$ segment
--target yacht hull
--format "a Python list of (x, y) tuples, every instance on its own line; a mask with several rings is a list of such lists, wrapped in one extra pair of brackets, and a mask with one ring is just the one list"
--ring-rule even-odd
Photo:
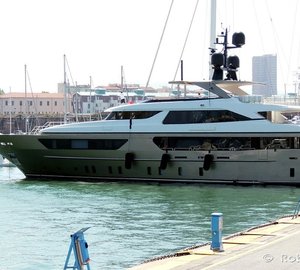
[[(300, 149), (238, 149), (213, 149), (207, 150), (194, 148), (170, 149), (163, 150), (153, 143), (153, 134), (81, 134), (80, 139), (95, 139), (99, 138), (122, 139), (126, 138), (127, 142), (117, 150), (79, 149), (50, 149), (41, 144), (41, 139), (50, 139), (79, 138), (79, 134), (67, 135), (52, 135), (0, 135), (0, 151), (3, 156), (13, 163), (25, 174), (28, 179), (50, 179), (96, 181), (132, 181), (165, 182), (202, 183), (251, 184), (271, 184), (300, 185)], [(188, 136), (185, 134), (177, 134), (176, 136)]]

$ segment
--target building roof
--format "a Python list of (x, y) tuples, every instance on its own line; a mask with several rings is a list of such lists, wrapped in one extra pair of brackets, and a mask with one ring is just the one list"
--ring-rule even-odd
[[(59, 99), (64, 98), (64, 94), (62, 93), (53, 93), (44, 92), (40, 93), (27, 93), (27, 99), (33, 98), (36, 99), (44, 99), (48, 98), (49, 99), (54, 98)], [(0, 99), (17, 98), (25, 99), (25, 93), (23, 92), (13, 92), (9, 93), (0, 95)]]

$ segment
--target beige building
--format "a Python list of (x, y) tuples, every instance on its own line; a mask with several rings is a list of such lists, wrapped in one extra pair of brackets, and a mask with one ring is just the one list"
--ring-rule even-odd
[[(29, 115), (33, 114), (38, 115), (48, 115), (63, 114), (65, 110), (64, 107), (64, 93), (48, 93), (44, 92), (42, 93), (33, 93), (27, 94), (27, 98), (24, 93), (11, 93), (0, 95), (0, 115), (13, 115), (24, 114)], [(71, 100), (72, 99), (68, 98), (67, 108), (67, 112), (72, 112)]]

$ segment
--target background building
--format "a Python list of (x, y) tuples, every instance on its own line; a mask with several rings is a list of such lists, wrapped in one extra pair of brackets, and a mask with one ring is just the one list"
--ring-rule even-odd
[(252, 95), (261, 95), (265, 97), (269, 97), (277, 95), (277, 55), (267, 54), (268, 55), (256, 56), (252, 57), (252, 81), (257, 82), (265, 84), (263, 85), (256, 84), (252, 86)]
[[(40, 115), (40, 114), (44, 115), (63, 114), (64, 112), (64, 95), (61, 93), (49, 93), (43, 92), (45, 93), (33, 93), (25, 95), (25, 93), (11, 93), (0, 95), (0, 115), (20, 115), (18, 114), (27, 115)], [(69, 98), (67, 106), (69, 108), (69, 112), (71, 108), (71, 102)]]

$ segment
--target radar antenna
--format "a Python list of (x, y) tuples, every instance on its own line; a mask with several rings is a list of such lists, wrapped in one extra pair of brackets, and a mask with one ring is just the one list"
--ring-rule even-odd
[[(213, 67), (214, 71), (213, 73), (212, 80), (224, 80), (223, 76), (223, 71), (227, 71), (225, 78), (225, 80), (237, 80), (237, 76), (236, 73), (239, 67), (239, 59), (237, 55), (232, 56), (228, 56), (228, 50), (242, 47), (245, 43), (245, 35), (241, 32), (237, 32), (233, 34), (232, 39), (232, 45), (228, 45), (228, 31), (226, 27), (225, 34), (223, 31), (216, 39), (215, 44), (219, 45), (223, 45), (223, 52), (216, 52), (215, 48), (210, 48), (211, 52), (211, 63)], [(220, 43), (219, 38), (223, 39)]]

